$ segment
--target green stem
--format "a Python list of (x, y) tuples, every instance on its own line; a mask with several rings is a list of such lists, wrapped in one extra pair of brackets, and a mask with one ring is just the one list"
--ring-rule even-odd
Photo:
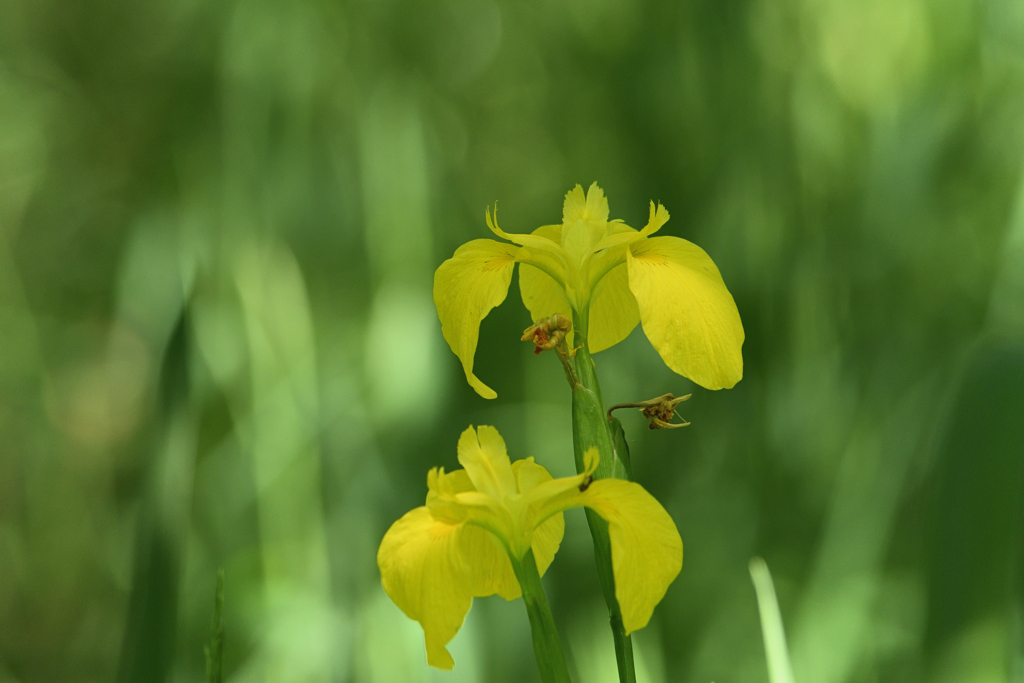
[[(629, 480), (627, 465), (617, 458), (603, 403), (594, 365), (587, 347), (587, 319), (583, 316), (574, 316), (574, 344), (578, 347), (575, 358), (576, 374), (579, 382), (573, 386), (572, 403), (574, 450), (577, 471), (582, 473), (584, 466), (584, 452), (595, 446), (600, 454), (600, 463), (594, 474), (595, 479), (615, 477)], [(609, 612), (610, 624), (614, 640), (620, 683), (636, 683), (631, 638), (625, 633), (619, 605), (616, 599), (610, 540), (607, 523), (596, 513), (587, 508), (586, 515), (593, 539), (599, 579)]]
[(571, 683), (561, 643), (541, 581), (532, 550), (529, 550), (521, 560), (512, 559), (512, 565), (521, 588), (531, 626), (535, 655), (543, 683)]

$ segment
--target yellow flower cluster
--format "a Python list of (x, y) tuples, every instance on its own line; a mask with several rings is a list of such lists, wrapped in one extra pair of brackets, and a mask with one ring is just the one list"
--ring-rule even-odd
[[(458, 442), (458, 459), (463, 468), (448, 473), (437, 467), (428, 473), (426, 502), (394, 523), (381, 542), (377, 558), (384, 589), (395, 603), (423, 627), (429, 664), (449, 670), (455, 664), (446, 647), (461, 626), (474, 598), (497, 594), (509, 600), (524, 596), (533, 629), (535, 650), (544, 680), (569, 680), (540, 580), (559, 548), (564, 531), (563, 511), (575, 507), (588, 507), (607, 522), (607, 534), (592, 530), (599, 552), (598, 568), (605, 586), (614, 583), (614, 599), (607, 593), (617, 647), (631, 648), (627, 634), (644, 626), (682, 567), (683, 546), (675, 524), (663, 507), (639, 484), (615, 478), (594, 479), (599, 459), (600, 435), (607, 437), (603, 410), (592, 372), (573, 394), (574, 406), (592, 396), (595, 410), (579, 412), (591, 440), (576, 443), (578, 475), (556, 479), (531, 458), (510, 462), (503, 439), (493, 427), (467, 428)], [(651, 203), (648, 223), (639, 231), (609, 217), (608, 201), (595, 182), (586, 194), (579, 185), (565, 195), (561, 224), (543, 226), (528, 234), (506, 234), (487, 210), (484, 217), (491, 231), (506, 242), (479, 238), (461, 246), (435, 272), (433, 293), (444, 337), (461, 362), (469, 384), (486, 399), (497, 395), (472, 373), (481, 320), (506, 298), (516, 262), (522, 299), (534, 322), (522, 338), (534, 340), (537, 351), (558, 348), (571, 383), (592, 354), (619, 343), (639, 324), (670, 369), (709, 389), (730, 388), (741, 379), (744, 332), (735, 303), (711, 258), (698, 246), (674, 236), (652, 236), (670, 219), (665, 207)], [(670, 421), (680, 400), (669, 394), (650, 401), (619, 405), (641, 407), (654, 426), (665, 428), (685, 425)], [(587, 351), (575, 361), (575, 372), (566, 357), (581, 348)]]

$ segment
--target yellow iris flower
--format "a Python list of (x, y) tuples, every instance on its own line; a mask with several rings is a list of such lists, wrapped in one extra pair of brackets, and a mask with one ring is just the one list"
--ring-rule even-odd
[(670, 236), (650, 237), (669, 220), (668, 210), (651, 202), (648, 225), (638, 231), (617, 220), (608, 221), (608, 203), (601, 188), (594, 182), (585, 196), (579, 184), (565, 196), (562, 224), (542, 226), (530, 234), (506, 234), (486, 212), (487, 226), (497, 235), (514, 244), (479, 238), (461, 246), (435, 273), (433, 294), (445, 339), (461, 361), (469, 384), (484, 398), (494, 398), (497, 394), (472, 373), (481, 320), (506, 298), (515, 262), (520, 262), (520, 287), (523, 301), (535, 321), (559, 312), (585, 326), (589, 351), (594, 354), (623, 340), (640, 321), (647, 337), (671, 369), (708, 389), (732, 388), (741, 378), (744, 332), (735, 303), (712, 259), (699, 247), (683, 239)]
[(476, 432), (471, 426), (460, 437), (457, 457), (464, 468), (447, 473), (440, 467), (429, 471), (426, 505), (410, 511), (392, 525), (381, 542), (377, 558), (385, 591), (406, 615), (420, 623), (424, 631), (429, 665), (448, 670), (455, 664), (445, 646), (458, 632), (474, 598), (497, 594), (510, 601), (522, 595), (509, 556), (522, 559), (531, 548), (541, 575), (547, 569), (560, 545), (564, 530), (563, 510), (580, 506), (590, 507), (608, 522), (617, 597), (627, 634), (646, 625), (655, 607), (681, 569), (683, 546), (674, 522), (661, 505), (638, 484), (616, 479), (592, 480), (598, 457), (596, 449), (588, 451), (586, 472), (577, 476), (555, 479), (532, 458), (510, 462), (503, 439), (494, 427), (482, 426)]

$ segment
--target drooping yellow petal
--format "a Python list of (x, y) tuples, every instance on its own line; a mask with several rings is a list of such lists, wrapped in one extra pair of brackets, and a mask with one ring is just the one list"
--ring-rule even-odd
[(709, 389), (731, 388), (742, 378), (742, 347), (744, 332), (736, 305), (713, 261), (700, 247), (677, 237), (653, 237), (633, 243), (626, 255), (630, 288), (638, 304), (644, 332), (670, 369)]
[(639, 484), (616, 479), (591, 480), (599, 461), (597, 449), (592, 447), (584, 454), (585, 470), (579, 475), (540, 482), (526, 495), (537, 520), (542, 520), (572, 507), (589, 506), (608, 522), (617, 597), (627, 632), (632, 632), (646, 625), (655, 607), (682, 567), (682, 543), (675, 525), (666, 510)]
[(591, 303), (589, 321), (588, 344), (591, 353), (596, 353), (612, 346), (625, 339), (640, 321), (640, 313), (635, 299), (629, 287), (629, 278), (626, 264), (622, 263), (608, 272), (597, 285), (597, 292)]
[(419, 507), (409, 512), (393, 524), (382, 540), (377, 557), (384, 590), (406, 615), (420, 623), (424, 631), (428, 664), (443, 669), (452, 669), (455, 663), (445, 646), (455, 636), (471, 606), (472, 595), (467, 577), (472, 575), (463, 552), (462, 537), (468, 532), (477, 537), (486, 531), (463, 525), (449, 524), (435, 520), (426, 507)]
[[(533, 530), (531, 546), (539, 572), (542, 576), (552, 561), (559, 547), (564, 534), (564, 517), (560, 512), (549, 517)], [(512, 465), (516, 478), (520, 493), (525, 496), (539, 486), (553, 480), (550, 473), (542, 466), (535, 463), (534, 458), (529, 458), (515, 461)]]
[(481, 322), (491, 309), (504, 301), (511, 279), (518, 247), (491, 240), (479, 239), (467, 243), (458, 248), (452, 258), (445, 261), (437, 270), (434, 278), (433, 297), (442, 326), (443, 336), (461, 362), (469, 384), (484, 398), (496, 398), (496, 393), (477, 378), (472, 371)]
[(462, 433), (458, 445), (458, 459), (465, 469), (476, 490), (498, 501), (517, 493), (517, 484), (503, 439), (494, 427), (483, 425), (476, 430), (471, 426)]
[(671, 517), (655, 498), (638, 484), (618, 479), (603, 479), (592, 482), (588, 488), (579, 494), (579, 503), (591, 508), (608, 522), (616, 593), (627, 635), (647, 625), (654, 608), (663, 597), (668, 587), (681, 570), (683, 555), (682, 541)]

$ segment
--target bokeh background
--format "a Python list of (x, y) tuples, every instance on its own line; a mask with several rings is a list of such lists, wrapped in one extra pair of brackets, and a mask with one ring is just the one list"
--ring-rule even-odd
[[(617, 217), (640, 227), (654, 198), (673, 213), (663, 233), (689, 238), (711, 253), (735, 297), (746, 328), (745, 377), (732, 391), (707, 392), (668, 371), (640, 331), (595, 358), (608, 403), (690, 392), (687, 429), (652, 433), (636, 413), (624, 417), (638, 479), (672, 512), (686, 544), (685, 568), (637, 641), (643, 681), (767, 681), (748, 559), (761, 554), (774, 572), (798, 683), (1024, 681), (1022, 474), (1024, 439), (1024, 5), (1017, 0), (564, 0), (553, 2), (490, 0), (161, 0), (10, 0), (0, 3), (0, 682), (203, 681), (218, 569), (223, 568), (227, 681), (536, 681), (525, 610), (495, 597), (477, 601), (453, 646), (454, 673), (427, 670), (420, 631), (382, 593), (374, 556), (389, 523), (423, 501), (428, 467), (456, 467), (456, 437), (469, 424), (496, 424), (516, 457), (534, 456), (559, 476), (572, 470), (569, 394), (555, 359), (518, 340), (529, 321), (516, 286), (483, 324), (476, 372), (500, 394), (490, 403), (473, 394), (442, 338), (431, 298), (432, 272), (461, 242), (485, 236), (484, 206), (500, 201), (503, 228), (519, 233), (559, 219), (564, 192), (599, 180)], [(545, 579), (578, 681), (615, 681), (614, 662), (582, 513), (573, 511), (560, 555)]]

